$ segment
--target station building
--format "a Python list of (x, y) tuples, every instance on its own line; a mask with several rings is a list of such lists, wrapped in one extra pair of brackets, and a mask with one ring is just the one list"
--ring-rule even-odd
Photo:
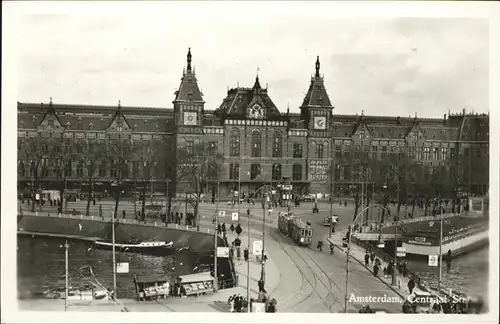
[[(105, 146), (116, 140), (131, 143), (148, 143), (154, 140), (163, 141), (166, 152), (172, 152), (170, 159), (175, 159), (175, 147), (204, 143), (212, 153), (223, 155), (223, 165), (217, 179), (212, 179), (203, 189), (207, 195), (215, 195), (218, 183), (221, 197), (228, 196), (240, 186), (243, 193), (251, 193), (263, 184), (290, 183), (296, 193), (327, 193), (331, 190), (330, 183), (335, 182), (336, 191), (345, 190), (359, 179), (351, 170), (349, 157), (362, 151), (379, 158), (385, 155), (406, 152), (413, 158), (431, 167), (446, 165), (451, 169), (461, 167), (463, 183), (467, 183), (468, 191), (483, 195), (488, 191), (489, 131), (489, 115), (463, 112), (444, 115), (443, 118), (368, 116), (362, 112), (351, 115), (337, 115), (326, 88), (319, 57), (317, 58), (307, 92), (300, 106), (300, 113), (291, 113), (288, 108), (276, 106), (268, 89), (262, 86), (258, 74), (253, 85), (229, 89), (226, 96), (216, 109), (207, 109), (192, 64), (192, 55), (189, 49), (180, 85), (173, 100), (173, 107), (163, 108), (115, 106), (102, 106), (52, 103), (18, 103), (18, 146), (21, 153), (26, 138), (39, 136), (51, 140), (63, 137), (73, 142), (72, 162), (65, 174), (68, 188), (78, 188), (85, 177), (85, 163), (82, 157), (81, 144), (90, 139), (97, 139)], [(20, 190), (32, 181), (29, 169), (29, 161), (23, 161), (23, 154), (18, 154), (18, 175)], [(49, 168), (41, 180), (43, 189), (50, 189), (62, 180), (62, 176)], [(99, 184), (112, 182), (113, 164), (103, 160), (99, 173)], [(155, 191), (167, 190), (173, 172), (155, 179)], [(132, 185), (135, 179), (128, 175), (124, 181)], [(327, 172), (335, 161), (335, 173)], [(168, 191), (176, 192), (172, 185)]]

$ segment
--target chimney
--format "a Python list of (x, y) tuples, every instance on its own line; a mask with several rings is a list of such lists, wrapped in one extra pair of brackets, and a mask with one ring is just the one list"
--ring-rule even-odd
[(447, 116), (448, 115), (444, 114), (443, 119), (443, 125), (446, 126), (447, 124)]

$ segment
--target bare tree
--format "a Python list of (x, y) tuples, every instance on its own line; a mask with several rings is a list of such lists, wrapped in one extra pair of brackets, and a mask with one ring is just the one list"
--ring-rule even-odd
[(110, 191), (111, 195), (115, 200), (115, 205), (113, 217), (117, 219), (118, 213), (118, 208), (122, 192), (124, 189), (124, 180), (128, 178), (129, 174), (129, 159), (132, 155), (132, 151), (131, 146), (129, 142), (124, 140), (115, 140), (110, 143), (107, 153), (107, 159), (110, 163), (111, 173), (111, 179), (112, 179)]
[(67, 188), (67, 175), (72, 166), (71, 164), (73, 160), (73, 144), (72, 140), (66, 137), (62, 133), (62, 136), (56, 144), (54, 153), (53, 168), (54, 172), (61, 181), (60, 186), (60, 211), (62, 212), (63, 207), (65, 204), (65, 192)]
[(145, 221), (145, 206), (147, 190), (152, 184), (152, 181), (164, 178), (165, 173), (163, 169), (166, 166), (158, 161), (168, 160), (164, 147), (164, 142), (154, 140), (156, 141), (151, 142), (146, 145), (137, 145), (132, 148), (133, 153), (132, 156), (132, 163), (134, 163), (133, 170), (133, 176), (134, 180), (137, 180), (139, 176), (138, 172), (139, 166), (143, 172), (140, 173), (142, 206), (141, 207), (141, 220)]
[(207, 148), (201, 143), (186, 147), (178, 148), (177, 153), (177, 180), (178, 188), (184, 190), (188, 202), (193, 206), (196, 227), (199, 231), (199, 205), (204, 184), (213, 179), (216, 179), (222, 168), (222, 156), (219, 154), (212, 155)]
[(98, 140), (93, 139), (85, 142), (84, 153), (84, 161), (86, 168), (86, 181), (87, 199), (86, 216), (90, 216), (90, 209), (91, 203), (94, 193), (95, 186), (96, 182), (99, 177), (99, 171), (101, 168), (105, 171), (107, 160), (108, 154), (108, 150), (105, 144), (97, 142)]
[(35, 208), (36, 195), (37, 191), (41, 186), (41, 180), (45, 177), (47, 177), (51, 167), (51, 163), (53, 162), (56, 150), (55, 144), (47, 138), (43, 138), (39, 133), (38, 136), (25, 138), (24, 142), (20, 144), (19, 151), (19, 157), (23, 164), (23, 168), (26, 169), (24, 163), (28, 164), (29, 176), (31, 179), (31, 194), (32, 198), (31, 211), (34, 212)]

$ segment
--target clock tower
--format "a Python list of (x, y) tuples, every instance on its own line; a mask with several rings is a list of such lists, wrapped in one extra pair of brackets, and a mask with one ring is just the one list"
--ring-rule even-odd
[(310, 85), (307, 93), (301, 106), (301, 119), (305, 121), (307, 130), (307, 179), (309, 182), (309, 190), (312, 192), (328, 192), (332, 190), (329, 174), (329, 168), (332, 164), (332, 151), (333, 143), (331, 133), (332, 117), (334, 108), (331, 103), (324, 84), (324, 80), (320, 73), (320, 62), (318, 55), (315, 65), (315, 74), (311, 79)]
[(192, 55), (189, 48), (187, 55), (187, 66), (183, 72), (180, 85), (178, 89), (175, 93), (175, 100), (173, 101), (174, 109), (174, 122), (179, 133), (192, 133), (197, 134), (199, 129), (201, 135), (202, 118), (204, 109), (204, 101), (202, 97), (203, 95), (198, 86), (197, 80), (194, 69), (192, 66)]
[(326, 133), (330, 131), (330, 125), (332, 121), (332, 114), (334, 108), (331, 103), (324, 84), (324, 80), (320, 73), (320, 64), (319, 57), (318, 55), (315, 65), (315, 75), (311, 79), (310, 85), (308, 91), (300, 108), (301, 110), (301, 119), (306, 121), (307, 127), (309, 131), (318, 134)]

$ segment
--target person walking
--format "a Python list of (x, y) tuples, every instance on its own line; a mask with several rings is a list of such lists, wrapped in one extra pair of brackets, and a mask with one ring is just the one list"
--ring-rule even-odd
[(230, 228), (231, 234), (234, 234), (235, 228), (234, 224), (231, 224)]
[(407, 284), (410, 295), (411, 295), (415, 287), (415, 283), (413, 277), (408, 281), (408, 284)]
[(365, 263), (365, 266), (368, 266), (369, 264), (370, 257), (368, 253), (365, 253), (364, 259)]
[(244, 253), (244, 258), (247, 263), (249, 259), (249, 252), (248, 248), (245, 248)]

